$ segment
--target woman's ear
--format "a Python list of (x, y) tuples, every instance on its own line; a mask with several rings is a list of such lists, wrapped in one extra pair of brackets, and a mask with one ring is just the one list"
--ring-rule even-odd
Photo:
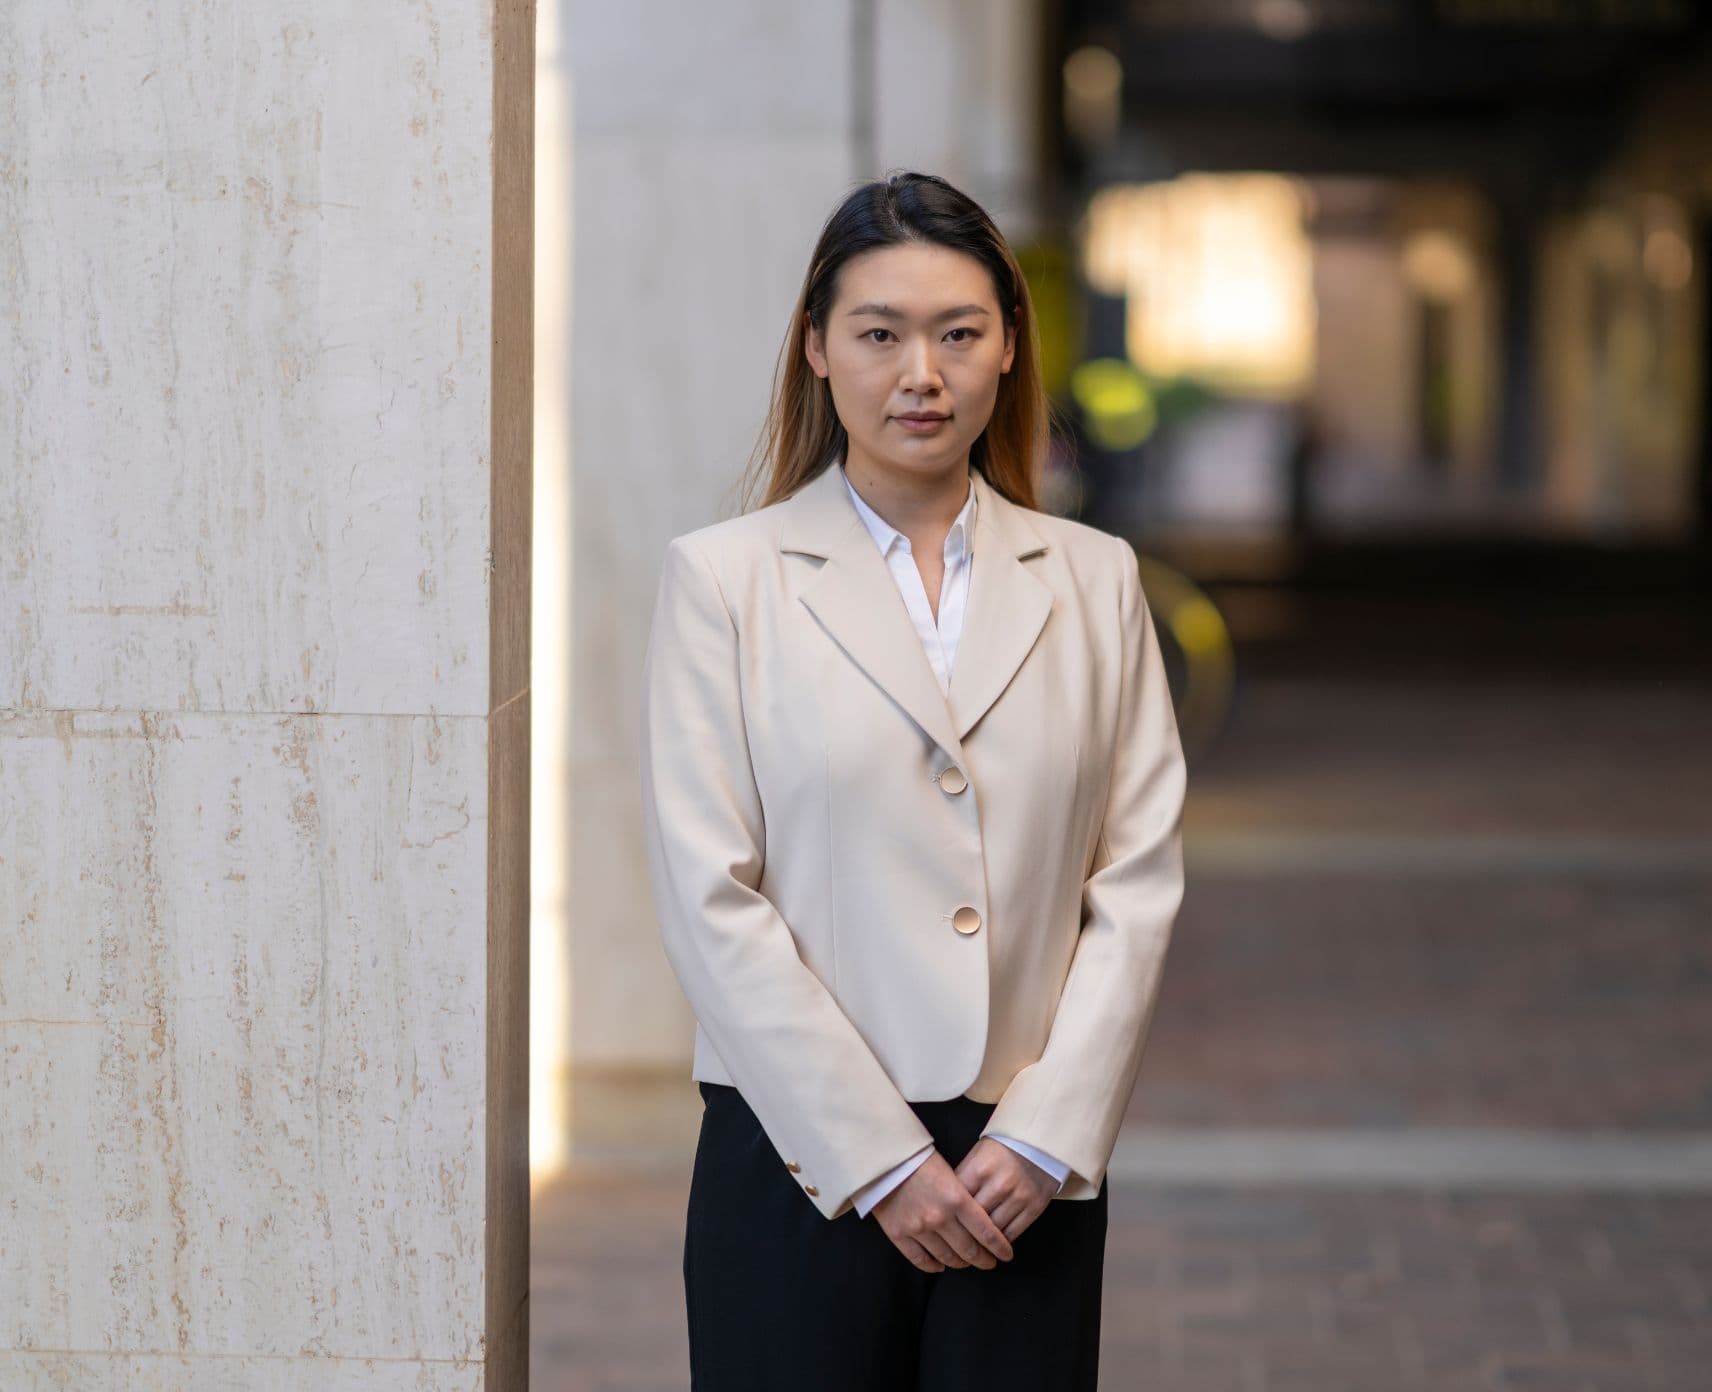
[(803, 322), (804, 331), (803, 342), (804, 354), (812, 369), (819, 377), (826, 378), (829, 372), (825, 357), (823, 337), (813, 324), (811, 317), (805, 312)]
[(1005, 348), (1001, 366), (1001, 372), (1008, 372), (1011, 368), (1014, 358), (1018, 326), (1018, 321), (1014, 320), (1006, 327), (1005, 336)]

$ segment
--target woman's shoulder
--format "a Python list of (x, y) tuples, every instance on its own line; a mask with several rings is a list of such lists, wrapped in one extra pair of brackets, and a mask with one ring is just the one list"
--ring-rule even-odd
[(1079, 520), (1035, 509), (1021, 508), (1029, 523), (1072, 570), (1079, 574), (1108, 574), (1115, 579), (1136, 562), (1134, 548), (1125, 538)]
[(721, 577), (740, 576), (758, 560), (778, 551), (782, 504), (776, 503), (734, 516), (713, 521), (672, 537), (667, 545), (699, 557)]

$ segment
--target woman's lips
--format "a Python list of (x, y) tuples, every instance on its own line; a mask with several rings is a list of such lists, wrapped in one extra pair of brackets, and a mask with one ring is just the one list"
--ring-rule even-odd
[(910, 433), (923, 435), (933, 433), (948, 422), (949, 417), (945, 416), (923, 419), (913, 418), (906, 416), (893, 417), (897, 424)]

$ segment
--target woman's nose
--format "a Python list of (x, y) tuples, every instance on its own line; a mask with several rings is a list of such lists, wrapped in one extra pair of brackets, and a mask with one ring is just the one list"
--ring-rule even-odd
[(905, 349), (900, 378), (900, 384), (907, 390), (919, 390), (926, 386), (940, 384), (935, 360), (930, 345), (919, 343)]

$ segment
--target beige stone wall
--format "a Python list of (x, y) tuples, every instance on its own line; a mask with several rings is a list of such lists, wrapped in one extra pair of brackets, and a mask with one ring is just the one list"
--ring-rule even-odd
[(447, 1392), (524, 1385), (527, 1202), (523, 1110), (528, 789), (531, 3), (356, 7), (315, 0), (274, 7), (182, 0), (158, 8), (22, 0), (0, 9), (0, 967), (0, 1388), (193, 1392)]

